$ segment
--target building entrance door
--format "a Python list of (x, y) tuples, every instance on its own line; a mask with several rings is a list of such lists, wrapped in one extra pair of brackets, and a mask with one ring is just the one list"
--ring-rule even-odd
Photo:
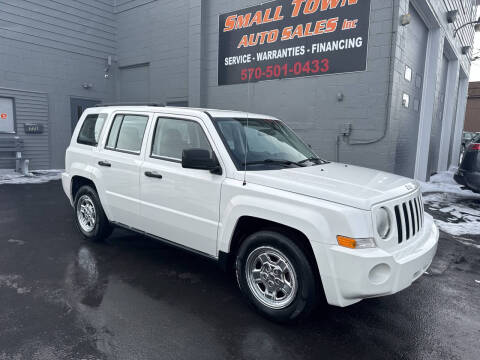
[(99, 100), (88, 99), (76, 98), (71, 98), (71, 132), (72, 134), (74, 130), (78, 122), (78, 121), (83, 113), (87, 108), (92, 107), (102, 102)]

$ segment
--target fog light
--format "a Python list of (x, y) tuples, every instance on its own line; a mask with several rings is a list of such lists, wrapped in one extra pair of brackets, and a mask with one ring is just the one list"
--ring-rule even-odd
[(373, 284), (378, 285), (385, 283), (389, 278), (391, 273), (391, 267), (387, 264), (383, 263), (377, 265), (370, 270), (369, 275), (369, 279)]

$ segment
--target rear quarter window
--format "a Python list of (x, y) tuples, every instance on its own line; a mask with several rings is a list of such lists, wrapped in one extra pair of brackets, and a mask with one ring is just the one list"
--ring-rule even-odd
[(77, 143), (85, 145), (93, 146), (97, 146), (105, 121), (107, 117), (107, 114), (91, 114), (86, 117), (83, 123), (81, 128), (77, 139)]

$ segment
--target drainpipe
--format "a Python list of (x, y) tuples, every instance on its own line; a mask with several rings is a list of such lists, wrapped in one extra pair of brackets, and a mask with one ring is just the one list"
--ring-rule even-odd
[[(393, 90), (392, 88), (394, 72), (395, 54), (397, 31), (398, 24), (396, 20), (396, 0), (392, 0), (392, 33), (391, 38), (390, 71), (386, 109), (386, 115), (384, 129), (382, 135), (376, 138), (363, 140), (364, 139), (350, 139), (350, 134), (346, 136), (348, 145), (366, 145), (376, 143), (382, 140), (386, 137), (390, 124), (391, 108), (392, 94)], [(339, 142), (337, 146), (339, 148)]]

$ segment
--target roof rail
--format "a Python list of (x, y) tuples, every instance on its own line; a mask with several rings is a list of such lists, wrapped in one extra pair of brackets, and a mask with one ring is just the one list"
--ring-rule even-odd
[(166, 105), (162, 104), (146, 102), (120, 102), (116, 103), (100, 103), (94, 106), (97, 107), (104, 107), (123, 106), (144, 106), (159, 107), (163, 107)]

